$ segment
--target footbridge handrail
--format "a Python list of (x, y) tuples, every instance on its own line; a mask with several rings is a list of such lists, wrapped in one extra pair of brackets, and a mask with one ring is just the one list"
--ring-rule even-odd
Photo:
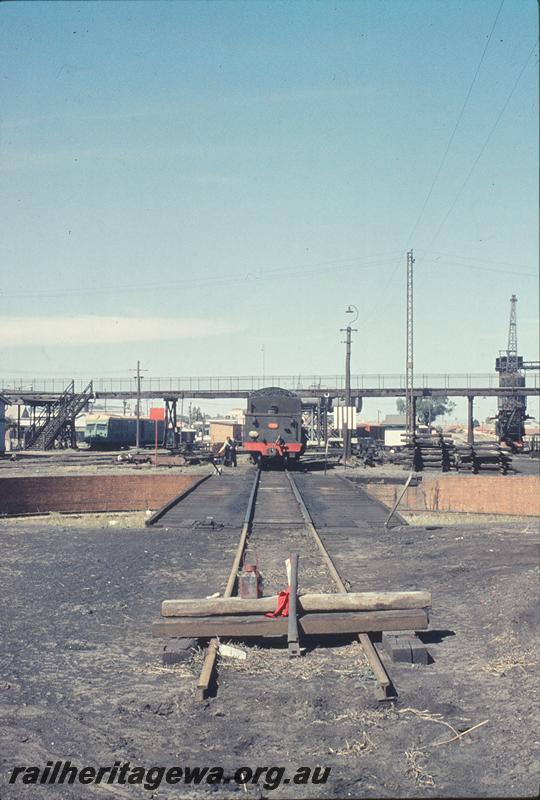
[[(300, 374), (290, 375), (150, 377), (144, 376), (141, 389), (146, 393), (151, 392), (162, 393), (208, 391), (247, 392), (269, 386), (277, 386), (295, 391), (310, 390), (323, 391), (327, 388), (333, 390), (344, 390), (344, 374), (327, 374), (321, 375)], [(414, 383), (416, 389), (469, 389), (496, 388), (499, 384), (499, 374), (494, 373), (416, 373)], [(62, 393), (72, 378), (55, 377), (0, 378), (0, 392)], [(351, 375), (351, 388), (356, 394), (366, 389), (405, 388), (405, 373), (369, 374)], [(136, 377), (87, 377), (74, 380), (74, 391), (82, 393), (91, 379), (94, 392), (133, 392), (136, 388)], [(536, 388), (540, 386), (540, 377), (537, 372), (529, 371), (526, 380), (527, 387)]]

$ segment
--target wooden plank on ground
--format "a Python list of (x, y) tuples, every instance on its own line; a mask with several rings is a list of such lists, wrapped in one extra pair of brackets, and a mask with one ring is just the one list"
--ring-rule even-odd
[[(209, 638), (223, 636), (244, 638), (255, 637), (279, 637), (287, 635), (288, 621), (286, 617), (270, 618), (258, 615), (249, 616), (179, 617), (162, 619), (153, 623), (152, 632), (155, 637), (186, 637)], [(299, 618), (298, 623), (299, 629), (306, 635), (350, 634), (379, 631), (422, 630), (428, 628), (428, 613), (423, 609), (404, 610), (320, 613), (311, 613)]]
[[(369, 592), (340, 594), (306, 594), (298, 598), (299, 610), (306, 613), (318, 612), (396, 610), (427, 608), (431, 607), (431, 592), (423, 591), (405, 591), (403, 592)], [(161, 614), (166, 617), (195, 617), (221, 615), (227, 616), (231, 615), (262, 614), (275, 610), (278, 600), (277, 596), (253, 599), (233, 597), (227, 598), (197, 599), (174, 599), (162, 601)]]

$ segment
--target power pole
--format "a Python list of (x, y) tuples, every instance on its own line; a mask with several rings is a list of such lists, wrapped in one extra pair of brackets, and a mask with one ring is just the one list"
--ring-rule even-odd
[(137, 361), (137, 396), (136, 415), (137, 419), (136, 426), (136, 447), (139, 448), (140, 446), (140, 412), (141, 390), (140, 361)]
[[(346, 464), (350, 457), (351, 453), (351, 443), (352, 433), (349, 427), (349, 409), (351, 406), (351, 352), (352, 332), (357, 330), (348, 325), (346, 329), (339, 329), (346, 333), (345, 384), (345, 404), (346, 410), (344, 415), (343, 428), (344, 463)], [(358, 317), (358, 309), (354, 306), (349, 305), (346, 313), (356, 313), (355, 322)]]
[(140, 372), (147, 370), (141, 370), (140, 365), (140, 361), (137, 361), (136, 376), (136, 397), (137, 395), (136, 404), (136, 447), (139, 448), (140, 446), (140, 427), (141, 405), (141, 381), (143, 377)]
[(407, 254), (407, 284), (406, 307), (406, 418), (406, 429), (408, 434), (414, 434), (415, 426), (415, 401), (413, 392), (414, 380), (413, 325), (413, 266), (415, 262), (412, 248)]

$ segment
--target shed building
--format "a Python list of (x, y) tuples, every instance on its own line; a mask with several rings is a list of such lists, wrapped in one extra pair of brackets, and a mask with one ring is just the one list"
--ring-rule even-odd
[(242, 426), (234, 419), (219, 419), (217, 420), (210, 420), (209, 424), (210, 442), (211, 446), (223, 444), (228, 436), (238, 442), (242, 441)]
[(6, 447), (6, 432), (7, 428), (6, 421), (6, 406), (11, 404), (7, 398), (0, 394), (0, 454), (4, 454)]

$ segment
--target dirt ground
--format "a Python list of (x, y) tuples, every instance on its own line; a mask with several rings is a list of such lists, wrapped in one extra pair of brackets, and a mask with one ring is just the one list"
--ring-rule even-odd
[[(4, 523), (0, 529), (1, 546), (0, 749), (2, 754), (1, 799), (46, 797), (73, 800), (95, 797), (158, 798), (202, 796), (299, 798), (530, 796), (538, 794), (540, 741), (537, 676), (539, 579), (538, 532), (535, 526), (499, 520), (462, 525), (399, 526), (386, 532), (376, 520), (353, 527), (345, 517), (333, 528), (325, 521), (324, 475), (304, 474), (301, 487), (323, 535), (335, 537), (332, 556), (353, 590), (428, 589), (434, 594), (430, 631), (422, 635), (433, 660), (428, 666), (386, 663), (400, 695), (397, 704), (376, 701), (373, 677), (357, 645), (347, 638), (311, 645), (302, 659), (290, 661), (283, 646), (241, 645), (248, 655), (245, 661), (220, 660), (218, 693), (201, 704), (193, 692), (203, 653), (170, 669), (160, 665), (164, 641), (151, 638), (150, 625), (165, 598), (205, 596), (223, 588), (238, 536), (238, 520), (215, 527), (157, 527), (153, 529), (88, 528)], [(6, 780), (15, 765), (40, 765), (61, 759), (84, 766), (111, 765), (117, 761), (146, 766), (222, 766), (231, 776), (238, 767), (285, 766), (289, 775), (301, 766), (330, 766), (327, 785), (263, 787), (162, 785), (154, 791), (137, 786), (11, 786)], [(245, 499), (247, 467), (228, 473), (220, 487), (232, 510), (237, 491)], [(289, 554), (285, 528), (280, 558)], [(475, 726), (479, 727), (452, 741), (447, 741)]]

